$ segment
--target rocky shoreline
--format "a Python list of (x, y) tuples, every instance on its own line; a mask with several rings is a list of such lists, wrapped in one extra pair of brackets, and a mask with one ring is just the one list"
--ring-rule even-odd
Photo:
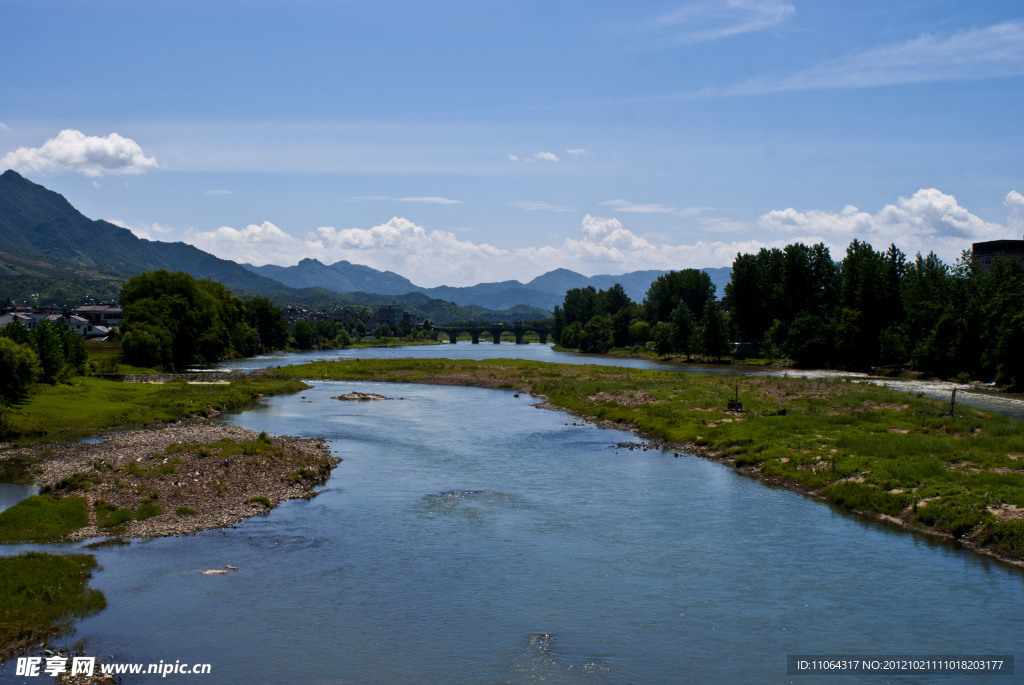
[[(229, 526), (270, 509), (289, 499), (313, 497), (341, 459), (331, 453), (323, 439), (276, 436), (205, 420), (192, 420), (160, 427), (130, 430), (104, 436), (99, 442), (37, 444), (0, 451), (0, 461), (14, 459), (32, 463), (31, 474), (40, 488), (55, 497), (84, 496), (88, 502), (90, 522), (64, 539), (73, 540), (110, 536), (136, 538), (180, 535)], [(100, 527), (104, 507), (151, 513), (158, 507), (161, 511), (142, 520), (128, 520), (116, 526)]]

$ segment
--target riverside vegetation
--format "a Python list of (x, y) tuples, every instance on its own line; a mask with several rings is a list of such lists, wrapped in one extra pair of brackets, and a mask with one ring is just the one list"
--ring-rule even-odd
[[(484, 361), (395, 359), (319, 362), (271, 370), (280, 377), (426, 383), (517, 390), (545, 398), (549, 404), (606, 426), (633, 430), (666, 446), (690, 450), (772, 483), (799, 491), (854, 512), (889, 521), (902, 527), (946, 537), (977, 551), (1019, 564), (1024, 560), (1024, 436), (1020, 421), (958, 405), (950, 416), (950, 404), (911, 396), (865, 383), (742, 376), (716, 376), (598, 366), (562, 365), (507, 359)], [(743, 410), (728, 410), (728, 400), (738, 397)]]

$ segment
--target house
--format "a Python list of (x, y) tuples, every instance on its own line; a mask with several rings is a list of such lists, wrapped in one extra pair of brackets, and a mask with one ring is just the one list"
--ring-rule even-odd
[(112, 305), (85, 305), (77, 307), (73, 311), (74, 315), (78, 316), (87, 320), (95, 325), (101, 325), (109, 327), (120, 325), (122, 317), (122, 308)]
[(35, 330), (36, 324), (36, 318), (27, 313), (17, 312), (5, 313), (7, 314), (0, 315), (0, 328), (7, 324), (16, 322), (26, 326), (30, 330)]

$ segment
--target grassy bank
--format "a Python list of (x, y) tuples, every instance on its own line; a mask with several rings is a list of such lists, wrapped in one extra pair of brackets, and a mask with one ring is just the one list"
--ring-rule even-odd
[[(558, 365), (518, 360), (404, 360), (322, 362), (276, 369), (272, 374), (295, 378), (324, 378), (429, 383), (519, 390), (546, 397), (551, 404), (607, 425), (631, 429), (649, 438), (702, 453), (769, 482), (793, 488), (848, 509), (959, 540), (966, 545), (1007, 559), (1024, 560), (1024, 427), (1019, 421), (958, 405), (952, 417), (947, 403), (918, 398), (871, 385), (836, 381), (734, 376), (708, 376), (596, 366)], [(743, 411), (728, 411), (727, 401), (738, 396)]]
[(101, 592), (85, 587), (97, 562), (91, 555), (74, 555), (60, 556), (38, 553), (27, 553), (19, 556), (0, 558), (0, 662), (24, 650), (30, 645), (45, 640), (65, 629), (71, 618), (90, 615), (104, 608), (107, 603)]
[(5, 409), (3, 430), (5, 439), (30, 439), (69, 440), (103, 432), (240, 409), (254, 404), (260, 396), (297, 392), (305, 386), (299, 382), (285, 379), (255, 376), (241, 378), (230, 383), (201, 385), (177, 381), (162, 383), (130, 383), (91, 377), (79, 377), (66, 384), (38, 385), (24, 401)]

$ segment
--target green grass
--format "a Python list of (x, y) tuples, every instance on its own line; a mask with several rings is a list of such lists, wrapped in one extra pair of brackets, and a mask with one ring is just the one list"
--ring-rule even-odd
[(131, 520), (135, 520), (135, 515), (131, 509), (119, 507), (99, 498), (94, 504), (96, 515), (97, 528), (115, 528)]
[(91, 555), (73, 555), (59, 556), (34, 552), (12, 557), (0, 558), (0, 661), (15, 655), (22, 648), (60, 632), (73, 617), (87, 616), (103, 609), (107, 605), (104, 596), (98, 591), (87, 588), (86, 584), (97, 564)]
[[(960, 405), (950, 417), (948, 403), (919, 398), (869, 384), (805, 379), (690, 374), (582, 365), (561, 365), (519, 360), (429, 360), (395, 359), (321, 362), (275, 369), (273, 376), (430, 383), (519, 390), (545, 396), (553, 404), (587, 418), (638, 431), (646, 437), (679, 445), (694, 445), (712, 456), (755, 471), (761, 477), (808, 492), (853, 511), (900, 517), (905, 522), (989, 546), (1008, 557), (1024, 558), (1024, 523), (997, 519), (988, 509), (1010, 504), (1024, 509), (1024, 457), (1024, 437), (1022, 422)], [(744, 412), (728, 413), (726, 403), (738, 393)]]
[(159, 515), (163, 513), (162, 507), (153, 504), (149, 502), (143, 502), (138, 508), (135, 514), (136, 520), (141, 521), (151, 517)]
[(256, 376), (244, 378), (229, 384), (191, 385), (179, 380), (161, 384), (129, 383), (90, 377), (78, 377), (68, 384), (37, 385), (27, 399), (5, 410), (7, 438), (71, 440), (107, 431), (177, 420), (191, 416), (209, 416), (217, 412), (241, 409), (255, 404), (261, 396), (296, 392), (306, 388), (305, 384), (293, 381)]
[(197, 515), (198, 511), (192, 508), (182, 506), (184, 507), (178, 507), (175, 511), (176, 515), (181, 516), (188, 516)]
[(35, 495), (0, 513), (0, 543), (7, 543), (57, 539), (87, 524), (89, 515), (86, 500), (82, 497), (72, 497), (56, 500), (47, 495)]

